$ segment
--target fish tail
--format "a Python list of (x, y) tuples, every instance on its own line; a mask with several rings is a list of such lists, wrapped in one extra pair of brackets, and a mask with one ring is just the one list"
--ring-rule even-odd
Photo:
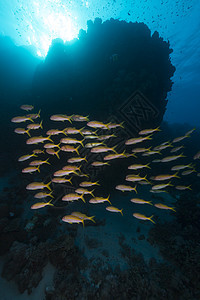
[(81, 220), (81, 221), (83, 225), (83, 229), (85, 227), (84, 224), (84, 220)]
[(56, 155), (58, 159), (60, 159), (59, 154), (58, 154), (60, 150), (60, 149), (54, 153), (56, 154)]
[(72, 125), (72, 119), (74, 115), (74, 114), (68, 118), (68, 120)]
[(122, 209), (120, 210), (119, 210), (122, 216), (123, 216), (122, 210), (124, 210)]
[(86, 121), (89, 122), (89, 116), (88, 114), (85, 118)]
[(38, 115), (39, 119), (40, 117), (41, 109), (40, 109), (37, 115)]
[(40, 168), (39, 170), (40, 166), (39, 164), (37, 168), (37, 169), (40, 174)]
[(50, 187), (51, 181), (50, 182), (46, 184), (46, 187), (51, 191), (52, 191)]
[(72, 185), (71, 179), (72, 181), (72, 177), (68, 179), (68, 183), (69, 181)]
[(52, 165), (48, 162), (49, 158), (48, 157), (47, 160), (45, 162), (50, 165)]
[(84, 198), (84, 192), (80, 197), (85, 204), (86, 202)]
[(146, 166), (147, 168), (151, 169), (151, 168), (150, 165), (149, 167), (150, 163), (147, 163)]
[(75, 147), (75, 152), (79, 155), (78, 147), (79, 149), (80, 145), (79, 145), (76, 149)]
[(137, 194), (138, 193), (136, 189), (137, 186), (136, 185), (133, 189), (136, 193)]
[(124, 125), (124, 121), (123, 121), (118, 125), (122, 128), (124, 128), (123, 123)]
[(171, 210), (175, 212), (176, 212), (175, 208), (173, 207), (171, 207)]
[(50, 138), (52, 136), (49, 135), (46, 139), (52, 142), (54, 141)]
[(108, 202), (112, 205), (109, 199), (110, 197), (110, 193), (107, 199)]
[(101, 185), (97, 182), (99, 181), (96, 181), (95, 184), (100, 186)]
[(105, 127), (109, 130), (110, 130), (109, 125), (112, 123), (110, 122), (106, 124), (105, 123)]
[(173, 177), (178, 178), (179, 178), (181, 177), (176, 174), (178, 174), (178, 170), (174, 175)]
[(27, 133), (30, 138), (31, 136), (29, 132), (31, 130), (29, 129), (25, 131), (27, 132), (25, 133)]
[(80, 143), (82, 146), (83, 148), (84, 146), (83, 141), (86, 139), (82, 138), (84, 139), (80, 141)]
[(152, 218), (155, 216), (153, 214), (152, 216), (148, 218), (152, 223), (156, 224), (154, 220), (153, 222)]
[(90, 216), (92, 217), (88, 217), (88, 219), (95, 223), (97, 223), (92, 219), (96, 216)]
[(160, 127), (159, 125), (156, 129), (155, 127), (155, 131), (161, 131)]
[(183, 153), (183, 152), (178, 156), (181, 157), (186, 157)]
[(152, 139), (152, 135), (154, 134), (151, 134), (145, 138), (148, 140), (151, 140)]
[[(49, 195), (53, 200), (54, 196), (52, 195), (53, 191), (52, 190), (49, 194)], [(51, 201), (52, 201), (52, 200), (51, 199)]]
[(117, 154), (117, 151), (114, 149), (118, 146), (116, 145), (110, 149), (114, 150), (112, 151)]
[(34, 123), (33, 119), (31, 118), (29, 118), (27, 119)]
[(187, 189), (192, 190), (191, 186), (190, 184), (187, 188)]
[(84, 160), (87, 162), (86, 156), (85, 155)]
[(60, 142), (58, 145), (57, 143), (57, 149), (58, 147), (61, 151), (60, 143), (61, 144)]
[(81, 128), (80, 127), (79, 133), (83, 136), (85, 135), (83, 134), (82, 131), (83, 130), (85, 129), (85, 126)]
[(147, 202), (151, 205), (153, 205), (152, 202), (152, 201)]
[(43, 124), (43, 120), (41, 120), (40, 124), (40, 128), (43, 129), (42, 122)]
[(94, 194), (93, 193), (95, 189), (94, 188), (91, 192), (90, 190), (90, 194), (92, 195), (93, 198), (94, 196)]

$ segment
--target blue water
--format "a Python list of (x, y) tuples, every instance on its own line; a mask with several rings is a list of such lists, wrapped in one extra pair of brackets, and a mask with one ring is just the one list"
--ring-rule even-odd
[[(0, 4), (0, 100), (1, 104), (0, 133), (1, 150), (0, 157), (0, 232), (1, 278), (0, 291), (4, 300), (25, 299), (163, 299), (200, 299), (199, 282), (199, 234), (200, 230), (199, 181), (200, 176), (199, 107), (200, 86), (199, 81), (200, 70), (199, 59), (199, 1), (173, 1), (167, 0), (122, 2), (118, 1), (38, 1), (10, 1)], [(61, 138), (77, 138), (76, 148), (82, 142), (78, 149), (81, 157), (87, 159), (79, 164), (81, 172), (70, 175), (73, 184), (51, 184), (53, 208), (49, 206), (35, 210), (31, 209), (32, 205), (46, 200), (33, 198), (38, 190), (28, 190), (28, 184), (35, 182), (51, 182), (55, 172), (70, 164), (66, 160), (77, 155), (65, 152), (57, 147), (59, 158), (46, 152), (44, 146), (47, 142), (31, 145), (27, 144), (28, 135), (14, 132), (18, 128), (26, 128), (27, 124), (38, 123), (43, 119), (43, 128), (30, 131), (31, 136), (46, 136), (49, 129), (58, 129), (62, 133), (50, 136), (54, 144), (61, 146), (65, 145)], [(99, 182), (93, 186), (95, 197), (109, 198), (110, 202), (90, 204), (91, 195), (84, 195), (85, 203), (81, 200), (71, 202), (61, 201), (64, 195), (75, 192), (82, 181)], [(87, 144), (99, 142), (98, 138), (90, 139), (85, 134), (65, 135), (62, 131), (69, 127), (84, 130), (91, 130), (93, 135), (112, 135), (102, 146), (115, 147), (107, 153), (93, 153)], [(88, 220), (74, 224), (63, 222), (63, 217), (74, 212), (80, 212), (93, 217), (95, 222)], [(41, 166), (40, 171), (25, 175), (22, 171), (33, 160), (46, 160), (50, 163)], [(158, 175), (173, 175), (172, 167), (176, 165), (185, 165), (175, 176), (166, 181), (155, 181), (154, 177)], [(40, 116), (32, 121), (13, 123), (12, 118), (40, 112)], [(42, 154), (23, 162), (18, 161), (19, 157), (32, 153), (34, 149), (45, 150)], [(70, 121), (56, 122), (49, 118), (56, 113), (71, 116)], [(162, 193), (152, 193), (152, 185), (169, 183)], [(142, 184), (128, 181), (127, 175), (134, 174), (143, 178)], [(136, 186), (137, 191), (119, 192), (118, 185)], [(134, 171), (127, 168), (133, 163), (151, 166)], [(140, 143), (128, 145), (130, 138), (149, 137)], [(120, 153), (123, 157), (106, 161), (105, 155)], [(142, 147), (148, 156), (138, 153), (133, 157), (134, 148)], [(150, 202), (150, 204), (138, 204), (131, 202), (134, 197)], [(149, 153), (163, 143), (167, 144), (166, 149), (160, 149), (160, 153)], [(93, 161), (109, 162), (102, 168), (92, 166)], [(35, 106), (30, 112), (20, 108), (24, 103)], [(88, 116), (84, 121), (77, 122), (74, 115)], [(89, 121), (100, 122), (101, 128), (90, 126)], [(167, 163), (161, 160), (172, 155), (178, 156)], [(105, 208), (112, 205), (117, 210), (112, 213)], [(150, 129), (143, 137), (139, 132), (144, 129)], [(158, 203), (169, 209), (160, 209), (156, 207)], [(191, 174), (183, 174), (187, 170), (194, 170)], [(138, 217), (135, 213), (141, 213), (143, 221)], [(172, 151), (179, 146), (183, 146), (180, 150)], [(117, 128), (108, 129), (112, 125)], [(123, 211), (123, 217), (118, 209)], [(180, 141), (173, 141), (179, 137)]]

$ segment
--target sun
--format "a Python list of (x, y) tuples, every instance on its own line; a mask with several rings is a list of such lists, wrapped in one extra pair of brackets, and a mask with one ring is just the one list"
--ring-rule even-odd
[(26, 44), (34, 46), (37, 50), (37, 56), (45, 57), (47, 53), (53, 39), (57, 38), (61, 38), (64, 42), (70, 40), (78, 36), (78, 31), (77, 16), (73, 16), (70, 10), (70, 5), (63, 4), (61, 0), (31, 0), (29, 1), (23, 1), (22, 8), (21, 9), (17, 8), (16, 12), (20, 12), (20, 16), (18, 24), (18, 30), (23, 34), (21, 34), (26, 40)]

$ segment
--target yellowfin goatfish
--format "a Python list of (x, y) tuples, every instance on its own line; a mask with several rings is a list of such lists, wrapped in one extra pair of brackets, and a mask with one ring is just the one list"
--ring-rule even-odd
[(34, 153), (32, 154), (29, 155), (29, 154), (21, 156), (22, 157), (19, 157), (18, 161), (20, 162), (25, 161), (31, 158), (32, 157), (36, 157), (38, 156)]
[(29, 130), (35, 130), (40, 128), (43, 129), (42, 124), (43, 121), (39, 122), (41, 123), (36, 123), (28, 124), (27, 127)]
[(51, 184), (51, 180), (49, 183), (45, 184), (42, 182), (34, 182), (27, 185), (26, 188), (28, 190), (35, 190), (47, 188), (51, 191), (50, 184)]
[(27, 111), (31, 111), (34, 107), (33, 105), (23, 104), (25, 105), (21, 105), (20, 108), (23, 110)]
[(32, 118), (31, 118), (27, 116), (17, 116), (19, 117), (15, 117), (11, 119), (11, 122), (15, 123), (19, 123), (28, 121), (28, 120), (32, 122), (33, 122)]
[(193, 164), (191, 162), (190, 164), (184, 165), (176, 165), (171, 168), (172, 171), (175, 171), (182, 170), (186, 168), (193, 168)]
[(123, 153), (111, 154), (106, 155), (104, 158), (104, 160), (111, 160), (121, 158), (127, 158), (127, 156), (125, 152), (125, 150)]
[(102, 123), (104, 122), (95, 121), (91, 121), (87, 123), (87, 126), (94, 128), (109, 129), (111, 129), (109, 127), (110, 123), (106, 124)]
[(82, 131), (84, 128), (84, 127), (80, 129), (77, 129), (73, 127), (69, 127), (63, 130), (68, 134), (79, 134), (83, 135)]
[(76, 148), (72, 147), (74, 146), (69, 145), (65, 145), (61, 147), (61, 150), (65, 152), (76, 152), (79, 156), (79, 151), (78, 150), (79, 146)]
[(109, 206), (105, 208), (107, 209), (105, 210), (112, 212), (120, 212), (123, 217), (123, 215), (122, 210), (124, 209), (119, 209), (113, 206)]
[(32, 166), (38, 166), (44, 164), (49, 164), (50, 165), (49, 161), (48, 163), (49, 158), (43, 161), (44, 160), (37, 160), (31, 161), (29, 165)]
[(42, 143), (46, 140), (48, 140), (52, 142), (53, 142), (50, 138), (50, 136), (46, 137), (38, 136), (37, 137), (33, 137), (29, 138), (26, 142), (26, 144), (35, 144)]
[(115, 152), (117, 154), (116, 150), (114, 148), (117, 146), (112, 147), (102, 146), (98, 146), (96, 147), (95, 147), (91, 149), (91, 153), (102, 153), (110, 151)]
[(146, 129), (139, 131), (139, 133), (137, 134), (142, 135), (146, 135), (151, 134), (155, 132), (162, 131), (158, 128), (160, 127), (158, 127), (154, 129)]
[(128, 169), (139, 170), (137, 169), (149, 168), (150, 170), (149, 164), (151, 163), (149, 163), (145, 165), (139, 164), (134, 164), (129, 166)]
[(144, 180), (147, 181), (149, 181), (146, 179), (147, 175), (144, 176), (146, 177), (141, 177), (138, 175), (130, 174), (132, 175), (127, 175), (126, 178), (127, 181), (135, 182)]
[(97, 182), (99, 181), (93, 182), (88, 181), (84, 181), (79, 184), (81, 187), (87, 187), (95, 185), (101, 185)]
[(81, 195), (77, 193), (70, 193), (62, 197), (62, 200), (65, 201), (72, 201), (82, 199), (83, 202), (85, 202), (85, 200), (83, 196), (84, 196), (83, 194)]
[(27, 167), (22, 170), (22, 173), (30, 173), (31, 174), (36, 171), (40, 172), (39, 168), (40, 166), (35, 167), (37, 166), (30, 166), (32, 167)]
[(150, 216), (151, 217), (146, 217), (145, 215), (138, 213), (133, 213), (133, 216), (138, 219), (143, 220), (148, 220), (155, 224), (155, 223), (152, 219), (154, 215)]
[(63, 177), (55, 177), (57, 178), (53, 178), (52, 181), (53, 183), (57, 183), (61, 184), (69, 182), (72, 184), (71, 180), (72, 178), (72, 177), (69, 179), (67, 179)]
[(63, 138), (59, 141), (62, 143), (67, 144), (75, 144), (80, 143), (83, 147), (84, 145), (83, 144), (84, 138), (83, 140), (79, 140), (71, 138)]
[(76, 115), (72, 115), (72, 120), (75, 121), (79, 122), (86, 121), (88, 122), (89, 120), (88, 116), (89, 118), (89, 115), (87, 116)]
[(181, 177), (177, 176), (178, 172), (176, 172), (176, 173), (171, 175), (169, 174), (165, 174), (153, 176), (152, 177), (151, 179), (155, 180), (160, 181), (168, 180), (172, 178), (179, 178)]
[(38, 199), (42, 199), (48, 197), (55, 198), (52, 196), (52, 192), (54, 191), (49, 192), (51, 193), (43, 192), (39, 192), (34, 195), (34, 197)]
[(95, 197), (89, 200), (89, 203), (95, 204), (99, 203), (108, 202), (111, 204), (110, 199), (109, 201), (110, 196), (110, 194), (107, 198), (101, 197)]
[(161, 162), (170, 162), (182, 157), (185, 157), (185, 154), (184, 156), (182, 152), (180, 155), (169, 156), (165, 157), (162, 159), (161, 158)]
[(58, 153), (60, 152), (60, 150), (59, 148), (56, 152), (53, 148), (48, 148), (50, 149), (46, 149), (46, 153), (50, 154), (51, 155), (56, 155), (59, 160), (60, 158)]
[(85, 221), (86, 220), (90, 220), (95, 223), (97, 223), (92, 219), (96, 216), (92, 216), (90, 217), (85, 214), (83, 214), (79, 212), (73, 212), (70, 214), (76, 217), (80, 218), (80, 219)]
[(75, 163), (83, 161), (83, 160), (87, 162), (86, 156), (84, 157), (73, 157), (68, 159), (67, 162), (70, 163)]
[(48, 130), (46, 133), (47, 135), (52, 136), (62, 134), (67, 135), (65, 132), (65, 130), (61, 130), (63, 131), (56, 129), (50, 129), (52, 130)]
[(177, 211), (173, 208), (175, 207), (170, 207), (164, 204), (160, 203), (156, 203), (155, 205), (154, 203), (154, 206), (160, 209), (171, 210), (173, 210), (175, 212)]
[(128, 139), (125, 143), (125, 145), (131, 145), (136, 144), (142, 142), (146, 140), (151, 140), (152, 139), (151, 136), (153, 135), (151, 135), (144, 137), (134, 138)]
[(191, 185), (187, 186), (181, 185), (179, 185), (174, 187), (178, 190), (192, 190), (191, 187)]
[(58, 114), (56, 115), (52, 115), (50, 118), (50, 120), (57, 121), (69, 121), (71, 123), (73, 122), (71, 121), (73, 116), (69, 116), (62, 114)]
[(153, 205), (151, 201), (147, 201), (142, 199), (136, 198), (132, 198), (130, 201), (137, 204), (148, 204)]
[(49, 205), (51, 206), (55, 206), (50, 202), (46, 203), (47, 202), (38, 202), (40, 203), (36, 203), (31, 206), (31, 209), (37, 209), (42, 208)]
[(29, 132), (30, 129), (27, 130), (23, 128), (16, 128), (14, 131), (15, 133), (20, 134), (25, 134), (26, 133), (30, 138), (31, 136)]
[(84, 227), (84, 220), (77, 217), (78, 216), (71, 215), (67, 215), (63, 217), (62, 220), (62, 221), (66, 222), (70, 224), (77, 223), (82, 223)]
[(94, 192), (94, 189), (91, 191), (88, 190), (83, 188), (79, 188), (75, 190), (76, 193), (81, 194), (89, 194), (93, 196), (94, 198), (93, 190)]
[(133, 187), (126, 185), (118, 185), (114, 188), (123, 192), (128, 191), (135, 191), (137, 193), (136, 187), (137, 186)]
[(93, 161), (91, 165), (96, 167), (105, 166), (103, 165), (108, 165), (110, 164), (106, 162), (94, 161), (94, 163)]
[(160, 184), (152, 186), (152, 190), (157, 190), (162, 189), (168, 186), (174, 186), (170, 183), (165, 183), (167, 184)]
[(186, 138), (190, 137), (190, 135), (183, 135), (185, 136), (178, 137), (174, 139), (173, 139), (172, 143), (176, 143), (181, 141), (185, 139)]
[(41, 110), (38, 111), (40, 112), (33, 114), (29, 114), (26, 116), (32, 119), (36, 119), (41, 117), (40, 116)]

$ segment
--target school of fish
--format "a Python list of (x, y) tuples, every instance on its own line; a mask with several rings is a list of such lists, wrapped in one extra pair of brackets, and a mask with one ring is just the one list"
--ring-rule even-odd
[[(128, 168), (127, 173), (123, 183), (118, 184), (115, 189), (121, 192), (133, 192), (138, 195), (137, 189), (138, 185), (150, 185), (150, 193), (160, 193), (167, 192), (167, 188), (174, 188), (179, 191), (192, 190), (191, 185), (185, 185), (181, 183), (181, 177), (196, 173), (199, 178), (200, 174), (196, 171), (194, 163), (180, 164), (180, 160), (186, 156), (179, 150), (183, 151), (184, 145), (179, 145), (183, 140), (190, 137), (195, 129), (191, 129), (182, 136), (174, 138), (172, 141), (166, 141), (156, 146), (144, 147), (142, 144), (152, 140), (154, 133), (161, 131), (159, 127), (151, 129), (145, 129), (138, 132), (138, 136), (124, 141), (125, 149), (122, 153), (118, 153), (117, 148), (118, 144), (111, 147), (107, 145), (108, 141), (114, 141), (117, 136), (117, 132), (118, 128), (124, 128), (123, 123), (105, 123), (98, 121), (93, 121), (89, 120), (89, 116), (57, 114), (51, 116), (52, 126), (58, 122), (64, 124), (65, 129), (48, 129), (44, 135), (34, 133), (43, 130), (43, 121), (40, 116), (41, 110), (37, 113), (30, 113), (34, 109), (34, 105), (24, 104), (20, 108), (28, 113), (23, 116), (18, 116), (11, 119), (12, 123), (23, 123), (28, 124), (22, 128), (15, 128), (14, 133), (27, 135), (26, 145), (38, 146), (30, 152), (18, 158), (18, 162), (27, 162), (30, 164), (22, 169), (22, 173), (32, 174), (36, 172), (40, 173), (45, 164), (51, 165), (51, 155), (59, 159), (64, 157), (67, 164), (60, 169), (54, 172), (51, 181), (45, 183), (41, 181), (29, 183), (25, 189), (38, 192), (33, 196), (37, 199), (43, 199), (42, 202), (37, 202), (32, 205), (30, 209), (39, 209), (48, 206), (54, 206), (54, 184), (64, 184), (69, 183), (73, 186), (73, 177), (85, 177), (80, 182), (78, 188), (74, 186), (74, 192), (63, 195), (61, 200), (69, 202), (82, 200), (84, 203), (97, 204), (108, 202), (110, 206), (104, 207), (108, 212), (120, 213), (123, 217), (122, 208), (118, 208), (112, 205), (109, 195), (95, 196), (95, 187), (101, 184), (97, 181), (92, 181), (89, 174), (84, 174), (82, 171), (84, 163), (88, 162), (87, 155), (83, 156), (80, 155), (81, 149), (85, 149), (90, 155), (99, 153), (104, 154), (103, 161), (92, 160), (91, 165), (94, 169), (104, 166), (108, 168), (112, 163), (113, 160), (124, 158), (130, 158), (134, 161)], [(161, 203), (153, 203), (147, 199), (135, 198), (131, 197), (130, 201), (135, 204), (134, 209), (137, 207), (136, 211), (131, 215), (139, 220), (155, 222), (153, 219), (154, 215), (146, 216), (138, 211), (141, 205), (151, 205), (158, 209), (176, 211), (174, 207)], [(83, 223), (88, 220), (94, 222), (94, 216), (88, 216), (80, 212), (73, 212), (69, 215), (62, 216), (62, 221), (70, 224), (77, 223)], [(164, 170), (167, 164), (170, 165), (170, 170), (163, 174), (158, 174), (154, 176), (149, 176), (149, 170), (153, 169), (156, 163), (162, 164)], [(200, 160), (200, 151), (194, 155), (193, 160)], [(145, 158), (151, 157), (150, 161), (142, 163)], [(139, 144), (139, 147), (133, 148)], [(173, 165), (169, 164), (173, 161)], [(49, 201), (45, 200), (49, 197)], [(147, 174), (144, 173), (148, 170)]]

